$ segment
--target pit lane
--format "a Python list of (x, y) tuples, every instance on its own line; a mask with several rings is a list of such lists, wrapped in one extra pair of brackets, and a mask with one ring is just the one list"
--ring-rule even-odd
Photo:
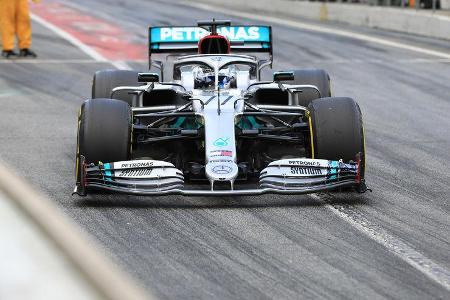
[[(448, 61), (428, 55), (328, 34), (296, 29), (285, 26), (274, 25), (275, 70), (297, 67), (323, 67), (331, 74), (334, 95), (349, 95), (360, 103), (364, 116), (367, 139), (367, 181), (374, 192), (361, 195), (338, 194), (323, 201), (307, 196), (257, 196), (213, 198), (154, 197), (150, 198), (119, 195), (94, 195), (87, 198), (71, 198), (76, 134), (76, 117), (79, 106), (89, 94), (92, 75), (97, 69), (111, 68), (111, 63), (94, 61), (79, 49), (47, 29), (34, 23), (34, 47), (40, 56), (38, 61), (0, 63), (1, 70), (0, 155), (36, 187), (42, 190), (89, 233), (101, 243), (106, 253), (146, 287), (162, 298), (381, 298), (390, 297), (400, 299), (447, 298), (449, 293), (445, 286), (427, 276), (331, 211), (328, 204), (348, 214), (355, 212), (445, 270), (450, 270), (449, 171), (450, 163), (449, 100), (450, 65)], [(79, 1), (77, 5), (89, 9), (90, 13), (117, 26), (145, 41), (147, 24), (192, 24), (196, 20), (214, 17), (233, 18), (168, 2), (112, 1), (106, 6), (100, 1)], [(450, 48), (440, 41), (353, 27), (345, 28), (357, 32), (427, 47), (450, 53)], [(128, 65), (141, 70), (146, 70), (146, 63), (128, 60)]]

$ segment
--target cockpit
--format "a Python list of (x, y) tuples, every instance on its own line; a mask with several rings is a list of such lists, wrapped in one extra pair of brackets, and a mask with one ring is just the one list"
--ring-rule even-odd
[(234, 89), (244, 89), (253, 81), (257, 79), (257, 64), (253, 61), (241, 61), (231, 60), (231, 57), (227, 56), (212, 56), (200, 61), (192, 60), (188, 61), (178, 62), (174, 64), (173, 79), (186, 87), (187, 90), (201, 90)]

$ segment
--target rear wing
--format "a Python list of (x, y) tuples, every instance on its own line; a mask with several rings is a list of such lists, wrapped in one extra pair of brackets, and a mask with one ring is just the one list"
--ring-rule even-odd
[[(195, 26), (188, 27), (184, 26), (172, 26), (168, 27), (149, 27), (149, 60), (151, 64), (151, 55), (155, 53), (162, 53), (171, 54), (180, 53), (193, 54), (198, 52), (198, 42), (205, 36), (210, 34), (211, 32), (203, 27)], [(217, 26), (217, 33), (226, 37), (231, 42), (231, 53), (268, 53), (271, 59), (273, 53), (272, 40), (272, 33), (271, 26), (265, 26), (252, 25), (248, 26)]]

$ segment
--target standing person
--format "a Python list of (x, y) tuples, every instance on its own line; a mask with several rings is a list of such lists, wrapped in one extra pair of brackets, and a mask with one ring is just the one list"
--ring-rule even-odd
[[(28, 0), (0, 0), (0, 27), (2, 42), (2, 57), (6, 58), (27, 57), (34, 58), (38, 56), (35, 53), (29, 49), (31, 45), (32, 38), (31, 25)], [(14, 41), (17, 34), (18, 44), (20, 51), (18, 55), (14, 50)], [(40, 2), (40, 0), (32, 0), (36, 3)]]

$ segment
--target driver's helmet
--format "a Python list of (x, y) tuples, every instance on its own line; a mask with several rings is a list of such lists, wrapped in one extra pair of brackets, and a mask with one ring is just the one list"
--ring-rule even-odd
[(228, 67), (230, 68), (223, 69), (219, 71), (218, 82), (219, 87), (220, 89), (224, 89), (235, 88), (236, 86), (236, 71), (232, 68)]
[[(214, 88), (215, 77), (214, 70), (202, 66), (198, 66), (193, 69), (194, 81), (194, 89), (210, 89)], [(218, 80), (218, 85), (220, 89), (226, 89), (236, 87), (236, 71), (232, 68), (227, 68), (219, 71)]]

